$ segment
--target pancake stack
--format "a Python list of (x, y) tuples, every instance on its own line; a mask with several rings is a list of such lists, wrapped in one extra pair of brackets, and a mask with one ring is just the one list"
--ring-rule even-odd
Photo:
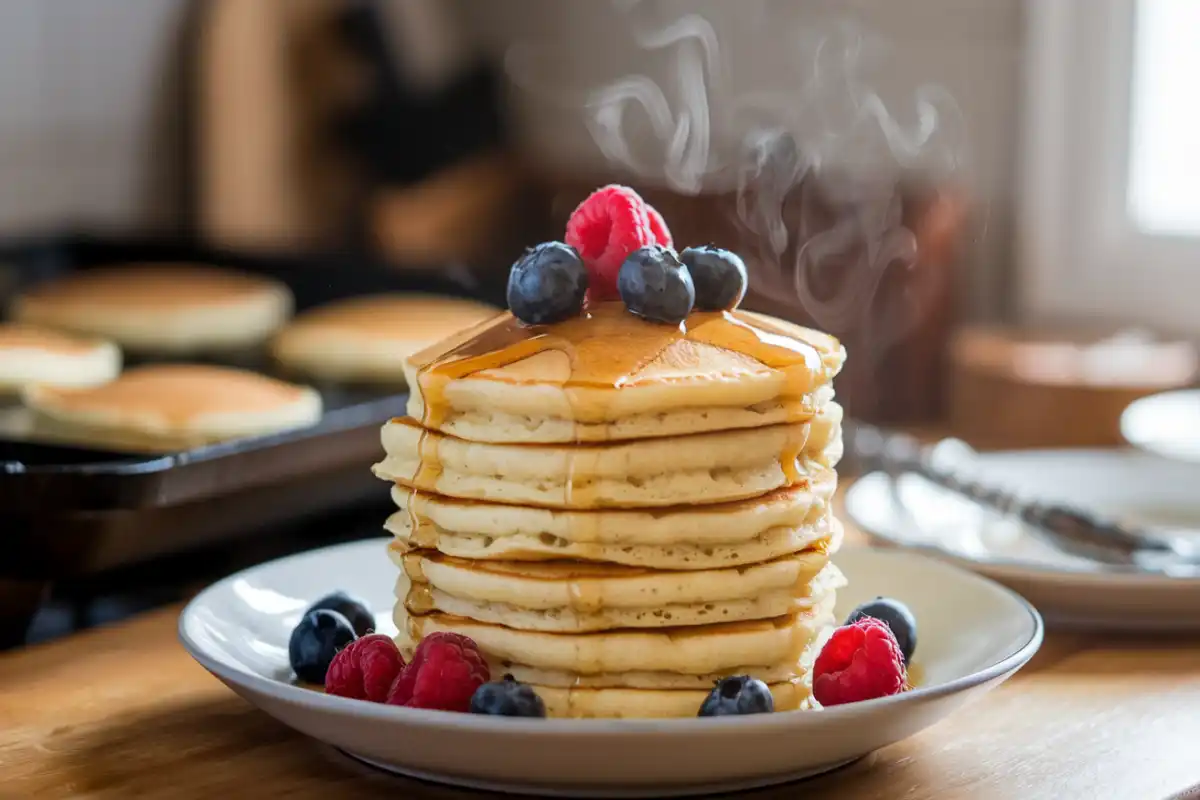
[(385, 524), (394, 537), (388, 551), (399, 569), (395, 613), (400, 649), (408, 656), (422, 637), (443, 630), (471, 636), (491, 663), (494, 677), (509, 673), (537, 690), (552, 717), (694, 717), (716, 679), (746, 673), (769, 684), (778, 710), (808, 707), (810, 663), (833, 623), (834, 595), (844, 580), (830, 560), (840, 541), (840, 527), (830, 512), (841, 448), (841, 409), (833, 399), (831, 380), (842, 367), (845, 351), (831, 336), (747, 311), (694, 312), (679, 326), (650, 323), (630, 314), (619, 301), (592, 305), (581, 316), (550, 325), (526, 326), (505, 312), (406, 359), (410, 416), (389, 421), (381, 431), (385, 457), (373, 471), (391, 484), (398, 510)]

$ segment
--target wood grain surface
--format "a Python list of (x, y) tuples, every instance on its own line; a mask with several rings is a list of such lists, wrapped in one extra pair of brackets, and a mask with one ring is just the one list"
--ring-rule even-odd
[[(87, 798), (95, 800), (138, 798), (287, 798), (320, 800), (387, 797), (470, 799), (485, 795), (376, 774), (295, 733), (251, 707), (189, 658), (176, 639), (177, 606), (117, 625), (0, 656), (0, 798)], [(740, 798), (818, 797), (851, 800), (1047, 799), (1146, 800), (1191, 795), (1200, 782), (1200, 638), (1137, 639), (1051, 632), (1036, 659), (1002, 687), (931, 729), (838, 772), (805, 783), (736, 795)]]

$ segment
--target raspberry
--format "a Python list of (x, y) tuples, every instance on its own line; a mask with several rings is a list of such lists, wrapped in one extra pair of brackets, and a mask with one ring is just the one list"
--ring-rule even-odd
[(490, 680), (490, 670), (477, 646), (470, 638), (455, 633), (434, 633), (422, 640), (414, 652), (412, 660), (396, 679), (388, 693), (387, 702), (394, 705), (450, 711), (467, 712), (474, 692), (482, 685)]
[(862, 618), (835, 631), (818, 656), (813, 669), (813, 696), (823, 707), (887, 696), (907, 690), (907, 676), (903, 657), (894, 635), (886, 624), (873, 618)]
[(670, 235), (661, 216), (647, 206), (640, 196), (630, 188), (617, 185), (609, 185), (596, 190), (577, 207), (568, 220), (565, 241), (581, 255), (590, 273), (588, 300), (603, 300), (617, 297), (617, 275), (623, 262), (630, 253), (644, 246), (657, 243), (670, 244)]
[(326, 693), (333, 695), (381, 703), (385, 701), (391, 686), (406, 664), (395, 643), (390, 637), (380, 634), (371, 634), (358, 639), (339, 652), (332, 661), (326, 675), (325, 684)]

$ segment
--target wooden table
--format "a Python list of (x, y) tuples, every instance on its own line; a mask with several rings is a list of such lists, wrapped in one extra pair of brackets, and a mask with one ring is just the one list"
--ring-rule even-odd
[[(482, 795), (374, 774), (290, 730), (248, 705), (192, 661), (176, 641), (177, 606), (124, 623), (0, 657), (0, 798), (183, 798), (200, 800), (250, 798), (476, 798)], [(1200, 796), (1200, 639), (1115, 639), (1106, 636), (1051, 632), (1036, 659), (1001, 688), (931, 729), (841, 771), (803, 784), (738, 795), (747, 798), (815, 797), (860, 800), (1037, 799), (1152, 800), (1177, 796)]]

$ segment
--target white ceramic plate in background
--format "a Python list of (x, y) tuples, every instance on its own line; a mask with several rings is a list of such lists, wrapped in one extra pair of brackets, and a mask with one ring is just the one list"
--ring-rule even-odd
[[(882, 474), (871, 474), (854, 483), (846, 493), (845, 507), (850, 519), (867, 534), (893, 545), (927, 548), (931, 553), (1008, 585), (1034, 603), (1050, 623), (1135, 630), (1200, 629), (1200, 571), (1183, 569), (1174, 574), (1154, 573), (1128, 567), (1107, 566), (1060, 552), (1029, 533), (1021, 524), (1002, 520), (953, 494), (912, 475), (898, 483), (900, 506), (894, 500), (890, 481)], [(1107, 517), (1200, 544), (1200, 465), (1168, 460), (1134, 449), (1017, 451), (978, 454), (969, 467), (969, 478), (1013, 492), (1022, 498), (1078, 506)]]
[(1131, 403), (1122, 414), (1120, 424), (1121, 435), (1130, 443), (1149, 452), (1168, 458), (1200, 463), (1200, 390), (1179, 390), (1151, 395)]
[(218, 582), (197, 596), (180, 615), (180, 639), (194, 658), (243, 697), (286, 724), (376, 766), (419, 777), (469, 786), (568, 796), (660, 795), (702, 794), (778, 783), (834, 768), (922, 730), (1007, 678), (1030, 659), (1042, 641), (1042, 622), (1036, 611), (1017, 595), (992, 582), (932, 559), (910, 553), (857, 549), (844, 550), (835, 557), (850, 583), (838, 596), (838, 615), (879, 594), (900, 598), (914, 610), (920, 634), (915, 658), (922, 675), (918, 688), (898, 696), (811, 712), (794, 712), (736, 718), (656, 720), (537, 720), (488, 717), (393, 707), (323, 695), (291, 684), (286, 641), (305, 606), (335, 587), (353, 591), (372, 604), (381, 632), (395, 633), (390, 619), (396, 570), (384, 552), (386, 540), (377, 539), (302, 553), (243, 571)]

